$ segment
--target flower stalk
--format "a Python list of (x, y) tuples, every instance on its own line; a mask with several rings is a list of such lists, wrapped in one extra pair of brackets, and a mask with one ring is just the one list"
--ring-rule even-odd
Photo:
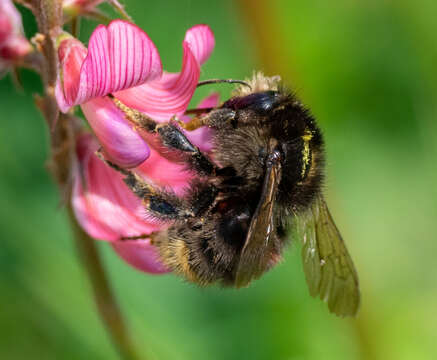
[(100, 316), (110, 335), (113, 343), (117, 349), (122, 359), (127, 360), (139, 360), (140, 358), (135, 349), (131, 339), (123, 316), (114, 294), (112, 290), (99, 253), (95, 241), (87, 235), (78, 224), (70, 206), (69, 209), (69, 215), (76, 245), (83, 264), (84, 264), (88, 276), (90, 280), (95, 300)]
[[(137, 175), (157, 188), (170, 189), (177, 196), (184, 196), (187, 187), (196, 175), (182, 164), (178, 156), (168, 154), (153, 135), (135, 125), (126, 112), (117, 107), (114, 99), (158, 122), (166, 122), (175, 117), (184, 122), (191, 120), (185, 113), (198, 84), (202, 64), (208, 59), (215, 45), (214, 34), (207, 25), (196, 25), (188, 29), (182, 43), (183, 55), (180, 73), (165, 72), (157, 47), (145, 32), (130, 21), (116, 19), (95, 29), (86, 46), (77, 39), (80, 17), (92, 15), (100, 11), (96, 6), (103, 2), (109, 3), (126, 18), (130, 18), (117, 0), (15, 0), (30, 9), (36, 18), (38, 32), (30, 42), (24, 37), (20, 16), (10, 0), (0, 0), (7, 2), (7, 17), (0, 18), (0, 48), (12, 49), (18, 56), (3, 57), (4, 69), (13, 71), (18, 66), (27, 66), (40, 74), (44, 87), (44, 95), (35, 95), (35, 102), (46, 120), (50, 133), (50, 158), (48, 168), (59, 187), (62, 201), (66, 205), (79, 255), (90, 281), (98, 311), (120, 356), (126, 360), (139, 359), (104, 268), (95, 239), (106, 241), (123, 260), (136, 269), (151, 274), (162, 274), (170, 271), (161, 261), (157, 248), (151, 242), (150, 234), (165, 229), (169, 224), (146, 215), (144, 205), (125, 183), (120, 173), (96, 156), (96, 150), (108, 161), (124, 169), (134, 168)], [(204, 128), (185, 134), (195, 146), (206, 152), (211, 151), (212, 129)], [(217, 94), (212, 94), (199, 104), (199, 108), (209, 108), (217, 106), (219, 100)], [(74, 108), (80, 106), (89, 126), (85, 127), (82, 120), (74, 116)], [(25, 52), (15, 45), (17, 38), (26, 45)], [(71, 35), (64, 30), (64, 24), (71, 22), (71, 31)]]
[[(50, 129), (51, 158), (48, 163), (48, 167), (59, 187), (63, 202), (68, 203), (72, 192), (72, 170), (76, 163), (76, 138), (80, 130), (79, 120), (70, 113), (60, 114), (55, 95), (55, 88), (58, 77), (58, 60), (57, 39), (62, 32), (62, 21), (63, 17), (62, 0), (30, 0), (19, 2), (31, 9), (37, 21), (39, 33), (34, 37), (33, 41), (37, 51), (33, 56), (37, 61), (34, 66), (28, 65), (39, 73), (43, 81), (45, 91), (43, 96), (35, 95), (35, 104), (41, 111)], [(78, 224), (70, 205), (68, 205), (68, 212), (78, 252), (90, 280), (99, 314), (112, 340), (122, 359), (127, 360), (135, 360), (140, 359), (133, 345), (122, 313), (112, 290), (97, 248), (94, 240), (87, 235)]]

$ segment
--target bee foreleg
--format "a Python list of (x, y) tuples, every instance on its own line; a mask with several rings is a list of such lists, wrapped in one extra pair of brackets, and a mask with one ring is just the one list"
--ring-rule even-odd
[(156, 133), (156, 129), (159, 123), (137, 110), (131, 108), (127, 106), (119, 100), (112, 95), (108, 95), (113, 101), (116, 106), (124, 113), (127, 119), (140, 128), (148, 132), (152, 133)]
[(235, 129), (238, 124), (238, 119), (237, 112), (234, 110), (226, 108), (222, 108), (211, 111), (208, 117), (207, 127), (208, 126), (212, 128), (219, 129), (226, 128), (230, 126)]
[[(187, 122), (178, 121), (178, 125), (185, 130), (192, 131), (197, 129), (203, 126), (207, 126), (211, 128), (219, 129), (231, 125), (235, 128), (238, 120), (236, 111), (231, 109), (225, 108), (220, 108), (216, 109), (212, 109), (206, 114), (197, 115)], [(204, 110), (202, 109), (194, 109), (197, 110)]]
[(187, 161), (190, 165), (190, 167), (201, 175), (214, 175), (217, 170), (216, 166), (195, 146), (191, 143), (180, 129), (175, 124), (184, 124), (174, 119), (166, 123), (159, 123), (150, 118), (146, 115), (134, 109), (130, 108), (117, 99), (111, 96), (116, 106), (126, 115), (127, 119), (142, 129), (153, 134), (158, 134), (164, 146), (181, 152), (187, 155)]
[[(185, 219), (196, 216), (187, 201), (178, 197), (173, 193), (155, 187), (149, 184), (141, 177), (132, 171), (121, 168), (117, 165), (107, 160), (102, 159), (106, 162), (104, 163), (126, 176), (123, 180), (136, 196), (142, 199), (144, 205), (148, 213), (157, 218), (163, 220)], [(98, 153), (98, 157), (102, 157), (100, 153)]]
[(216, 174), (218, 170), (215, 164), (212, 163), (207, 156), (202, 153), (196, 146), (192, 144), (181, 130), (173, 123), (161, 124), (157, 129), (158, 134), (159, 134), (164, 145), (168, 148), (177, 150), (186, 155), (186, 161), (190, 166), (194, 170), (201, 175), (208, 176)]
[[(180, 127), (187, 131), (193, 131), (207, 124), (207, 119), (208, 117), (204, 115), (197, 115), (189, 120), (188, 122), (180, 121), (177, 122)], [(202, 109), (197, 109), (200, 110), (204, 110)]]

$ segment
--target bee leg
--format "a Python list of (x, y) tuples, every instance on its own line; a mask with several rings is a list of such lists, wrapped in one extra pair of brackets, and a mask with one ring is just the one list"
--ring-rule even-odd
[(159, 123), (155, 121), (146, 115), (137, 110), (131, 108), (127, 106), (111, 94), (107, 95), (112, 99), (114, 103), (125, 115), (129, 121), (130, 121), (140, 128), (148, 132), (152, 133), (156, 133), (156, 130), (159, 125)]
[[(187, 131), (193, 131), (203, 126), (207, 125), (208, 121), (208, 117), (204, 115), (197, 115), (192, 118), (187, 122), (179, 121), (177, 122), (180, 127)], [(198, 110), (202, 110), (204, 109), (200, 109)]]
[[(195, 216), (195, 214), (189, 205), (187, 201), (178, 197), (173, 193), (154, 187), (147, 183), (144, 179), (134, 172), (124, 169), (109, 161), (104, 160), (107, 165), (108, 165), (125, 176), (124, 181), (134, 194), (142, 200), (147, 212), (156, 218), (165, 221), (169, 221), (177, 219), (187, 219)], [(102, 159), (102, 154), (98, 153), (96, 154)]]
[(142, 234), (134, 236), (125, 236), (120, 238), (120, 240), (125, 240), (123, 241), (130, 240), (135, 240), (150, 239), (150, 243), (153, 244), (155, 240), (155, 239), (159, 233), (160, 232), (155, 231), (148, 234)]
[(164, 145), (168, 148), (180, 151), (185, 157), (185, 162), (189, 164), (190, 168), (202, 176), (214, 176), (219, 170), (215, 164), (211, 162), (209, 158), (200, 151), (199, 148), (192, 144), (181, 130), (174, 124), (171, 122), (169, 123), (160, 125), (157, 130)]
[[(178, 125), (185, 130), (192, 131), (204, 126), (218, 129), (229, 126), (229, 124), (236, 128), (237, 124), (237, 114), (235, 110), (224, 108), (217, 109), (193, 109), (188, 112), (198, 113), (195, 110), (203, 111), (203, 114), (197, 115), (192, 118), (187, 122), (178, 121)], [(205, 113), (206, 111), (210, 111), (206, 114)]]
[(116, 106), (125, 113), (126, 117), (137, 126), (152, 134), (158, 134), (164, 146), (178, 151), (186, 155), (186, 161), (190, 166), (191, 168), (202, 176), (208, 176), (215, 175), (219, 169), (194, 145), (189, 141), (182, 131), (178, 128), (177, 123), (182, 124), (182, 122), (178, 122), (173, 119), (169, 122), (165, 123), (159, 123), (150, 118), (146, 115), (134, 109), (130, 108), (117, 99), (113, 97), (112, 98)]

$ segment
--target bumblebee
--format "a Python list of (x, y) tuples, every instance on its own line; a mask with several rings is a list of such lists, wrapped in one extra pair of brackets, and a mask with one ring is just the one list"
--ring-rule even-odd
[[(204, 110), (185, 123), (174, 120), (167, 123), (158, 123), (141, 113), (128, 107), (115, 98), (112, 99), (134, 125), (144, 130), (167, 150), (176, 155), (197, 175), (197, 180), (191, 183), (186, 196), (180, 198), (168, 190), (160, 189), (148, 183), (134, 172), (109, 164), (125, 175), (125, 183), (143, 202), (147, 212), (158, 219), (170, 224), (167, 229), (149, 235), (153, 244), (158, 248), (163, 264), (189, 281), (203, 286), (216, 283), (237, 288), (244, 287), (274, 266), (281, 257), (284, 247), (288, 244), (291, 230), (296, 230), (303, 244), (302, 253), (304, 270), (311, 295), (318, 296), (327, 303), (330, 311), (340, 316), (355, 315), (359, 307), (360, 297), (357, 273), (341, 236), (331, 216), (322, 194), (325, 158), (323, 138), (314, 118), (296, 97), (282, 85), (278, 77), (267, 77), (256, 73), (251, 80), (238, 86), (230, 99), (218, 107)], [(213, 149), (207, 156), (189, 141), (183, 132), (194, 130), (202, 126), (214, 128)]]

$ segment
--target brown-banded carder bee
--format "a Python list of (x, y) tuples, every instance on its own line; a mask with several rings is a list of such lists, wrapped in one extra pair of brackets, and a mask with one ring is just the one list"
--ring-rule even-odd
[[(217, 284), (233, 287), (245, 287), (276, 264), (289, 240), (291, 231), (296, 229), (302, 244), (303, 266), (311, 295), (317, 296), (326, 301), (331, 312), (341, 316), (355, 315), (359, 307), (360, 297), (357, 273), (339, 231), (334, 223), (322, 194), (325, 158), (323, 138), (314, 118), (296, 97), (281, 84), (278, 77), (267, 77), (256, 73), (252, 79), (238, 85), (231, 98), (216, 108), (204, 109), (187, 123), (175, 120), (165, 123), (158, 123), (141, 113), (129, 108), (113, 97), (114, 102), (136, 126), (149, 134), (171, 153), (176, 154), (189, 170), (197, 174), (197, 180), (191, 183), (186, 195), (182, 198), (167, 190), (155, 187), (131, 171), (109, 164), (125, 175), (125, 182), (137, 196), (143, 199), (147, 212), (158, 219), (170, 223), (166, 229), (150, 235), (152, 242), (159, 250), (162, 262), (170, 269), (190, 281), (202, 285)], [(204, 155), (183, 133), (203, 126), (213, 129), (213, 151)]]

